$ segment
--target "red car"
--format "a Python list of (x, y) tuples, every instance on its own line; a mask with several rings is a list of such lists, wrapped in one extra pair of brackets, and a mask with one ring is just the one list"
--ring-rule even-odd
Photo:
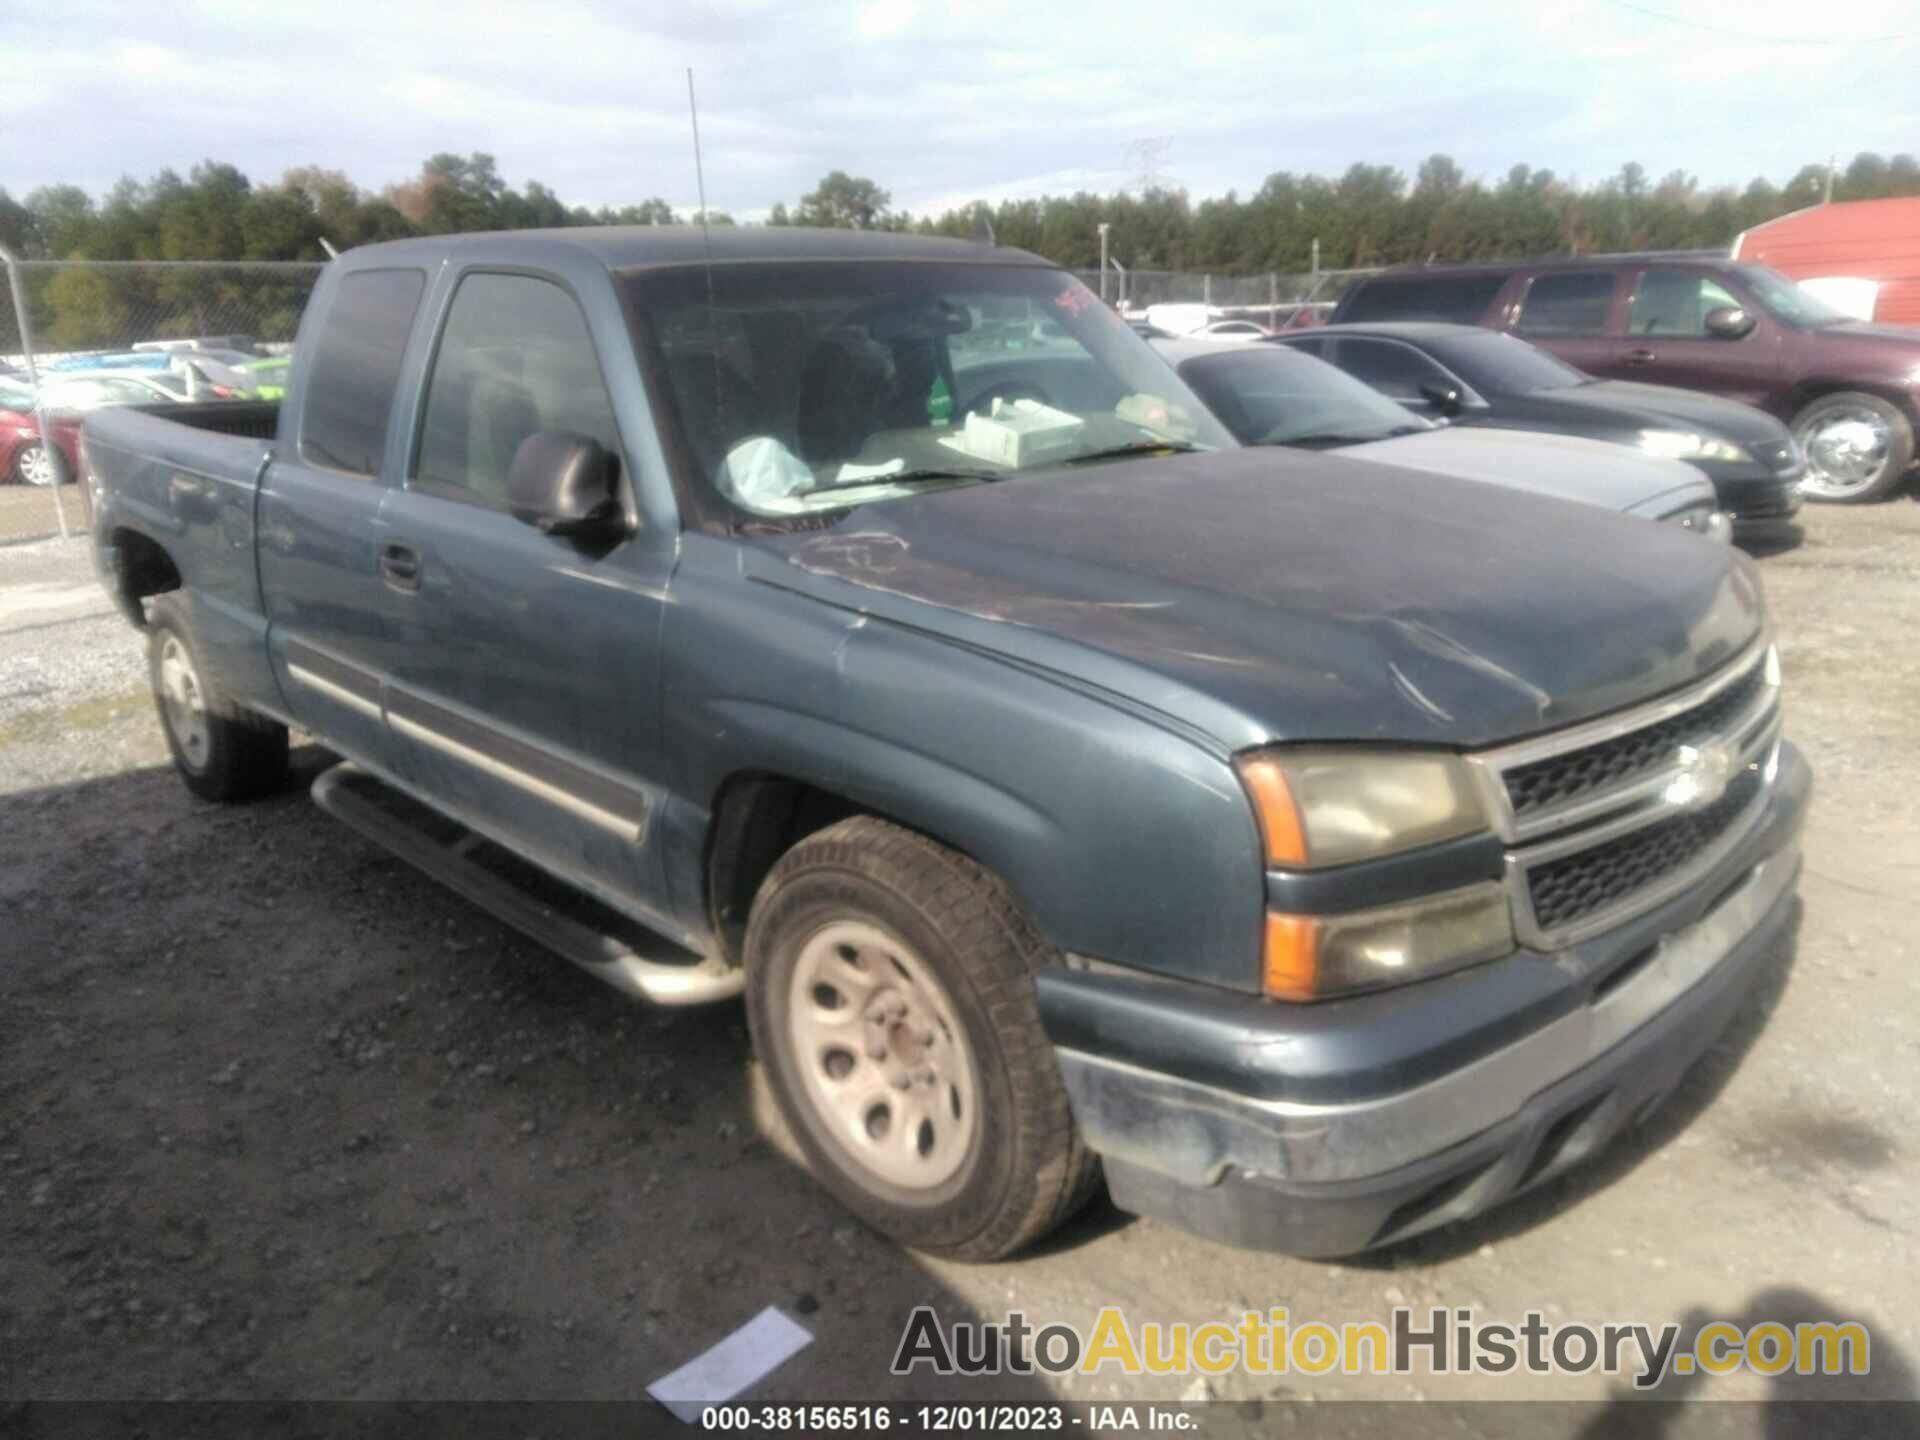
[[(0, 482), (50, 485), (55, 471), (42, 438), (30, 390), (0, 379)], [(54, 441), (63, 461), (60, 473), (64, 479), (77, 473), (76, 455), (82, 417), (62, 411), (49, 417)]]

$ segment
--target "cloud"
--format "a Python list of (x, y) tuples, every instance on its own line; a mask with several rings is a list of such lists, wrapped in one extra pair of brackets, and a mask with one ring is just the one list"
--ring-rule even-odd
[[(101, 191), (120, 178), (222, 158), (263, 182), (306, 162), (344, 170), (369, 189), (409, 177), (432, 152), (487, 150), (514, 185), (536, 177), (572, 203), (598, 206), (693, 192), (684, 71), (696, 70), (710, 201), (740, 216), (794, 201), (831, 168), (870, 176), (915, 210), (1131, 183), (1129, 140), (1173, 136), (1160, 170), (1197, 196), (1252, 190), (1272, 171), (1337, 173), (1358, 160), (1413, 171), (1428, 153), (1450, 153), (1470, 175), (1498, 176), (1517, 161), (1596, 179), (1635, 159), (1655, 176), (1683, 167), (1709, 187), (1765, 173), (1778, 182), (1830, 151), (1914, 149), (1916, 41), (1796, 46), (1766, 37), (1810, 34), (1806, 9), (1794, 0), (1752, 0), (1734, 10), (1703, 0), (1662, 0), (1657, 8), (1697, 24), (1667, 23), (1603, 0), (1490, 0), (1471, 8), (1417, 0), (1281, 9), (1227, 0), (1190, 15), (1144, 0), (1065, 0), (1049, 7), (1002, 0), (861, 0), (842, 12), (797, 0), (735, 0), (645, 8), (620, 0), (495, 0), (448, 24), (444, 10), (383, 0), (331, 0), (324, 6), (209, 0), (130, 8), (116, 0), (61, 0), (58, 26), (32, 7), (0, 5), (0, 52), (30, 56), (0, 87), (0, 183), (16, 194), (63, 181)], [(1912, 28), (1900, 0), (1864, 0), (1849, 9), (1846, 34), (1890, 34)]]
[(855, 23), (856, 31), (862, 39), (873, 41), (894, 39), (904, 34), (912, 25), (915, 15), (915, 7), (911, 0), (874, 0), (857, 8)]

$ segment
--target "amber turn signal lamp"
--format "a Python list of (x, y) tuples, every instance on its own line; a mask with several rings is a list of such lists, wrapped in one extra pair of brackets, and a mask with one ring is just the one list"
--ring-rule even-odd
[(1299, 815), (1281, 765), (1273, 757), (1253, 756), (1237, 762), (1238, 773), (1254, 807), (1262, 835), (1267, 863), (1271, 865), (1302, 866), (1308, 864), (1306, 840)]
[(1317, 964), (1319, 941), (1319, 921), (1314, 917), (1270, 911), (1266, 916), (1265, 947), (1263, 966), (1263, 992), (1271, 998), (1294, 1001), (1309, 1001), (1317, 998)]

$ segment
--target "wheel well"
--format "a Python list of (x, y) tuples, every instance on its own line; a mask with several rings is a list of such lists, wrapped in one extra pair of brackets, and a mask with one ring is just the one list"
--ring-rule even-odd
[(1895, 389), (1870, 382), (1847, 382), (1836, 380), (1803, 381), (1791, 393), (1782, 420), (1790, 426), (1803, 408), (1824, 396), (1846, 392), (1864, 393), (1885, 401), (1899, 410), (1920, 430), (1920, 418), (1912, 397)]
[(152, 596), (179, 589), (183, 583), (177, 565), (164, 547), (150, 537), (138, 531), (123, 528), (112, 531), (111, 538), (119, 594), (123, 607), (136, 625), (144, 625), (144, 612), (140, 602)]
[(752, 902), (763, 880), (782, 855), (805, 837), (854, 814), (868, 813), (865, 808), (820, 787), (777, 775), (751, 774), (732, 777), (722, 788), (714, 806), (705, 868), (708, 912), (712, 928), (728, 957), (737, 963), (744, 953), (744, 938)]

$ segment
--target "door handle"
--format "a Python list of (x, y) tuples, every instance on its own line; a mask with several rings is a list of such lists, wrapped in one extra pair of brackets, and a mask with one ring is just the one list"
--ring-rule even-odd
[(387, 541), (379, 547), (379, 567), (383, 581), (392, 588), (410, 592), (418, 590), (420, 585), (420, 560), (417, 552), (408, 545)]
[(1650, 348), (1642, 347), (1636, 347), (1624, 351), (1621, 356), (1622, 362), (1630, 364), (1645, 364), (1653, 362), (1657, 357), (1656, 351)]

